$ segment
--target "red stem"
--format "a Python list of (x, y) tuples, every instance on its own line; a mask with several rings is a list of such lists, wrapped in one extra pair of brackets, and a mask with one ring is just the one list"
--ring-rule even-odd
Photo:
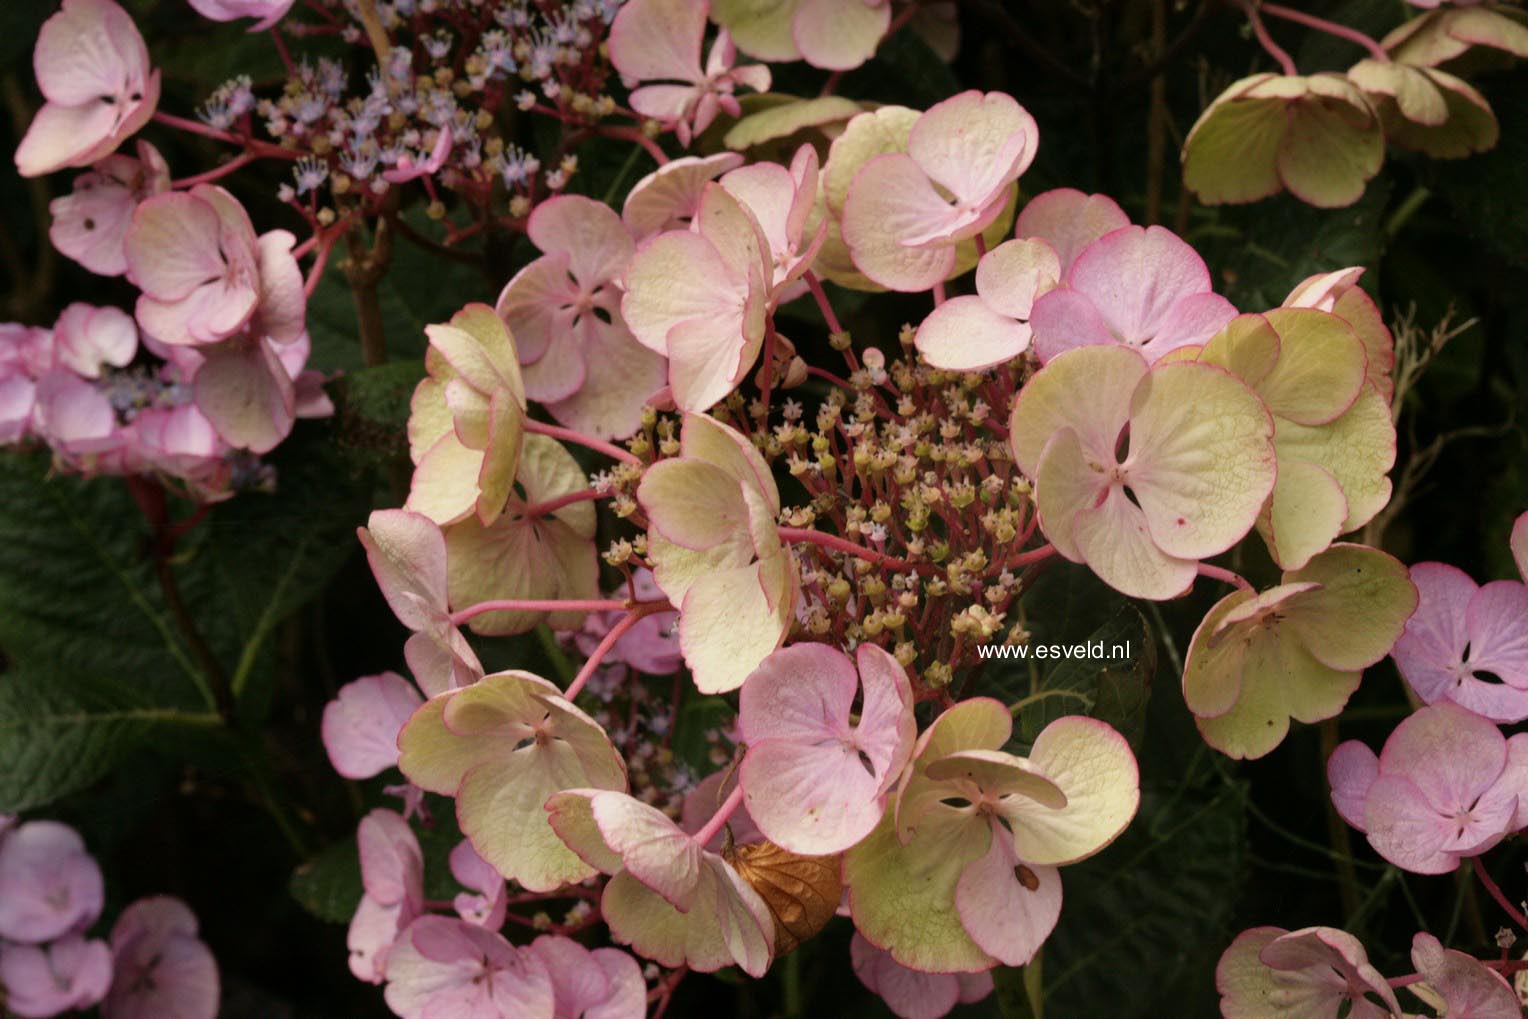
[(772, 317), (767, 320), (766, 333), (762, 355), (763, 382), (761, 388), (761, 401), (764, 411), (763, 420), (767, 426), (771, 402), (773, 383), (773, 366), (776, 344), (776, 334)]
[(471, 605), (452, 614), (450, 618), (453, 625), (459, 625), (479, 615), (496, 611), (524, 611), (533, 612), (622, 610), (630, 607), (624, 600), (604, 599), (578, 600), (497, 599)]
[(1020, 554), (1008, 562), (1004, 564), (1004, 568), (1009, 570), (1028, 566), (1034, 563), (1043, 561), (1057, 554), (1055, 547), (1050, 544), (1046, 544)]
[(1203, 576), (1231, 584), (1243, 590), (1252, 591), (1252, 585), (1246, 580), (1231, 570), (1200, 562), (1198, 566), (1198, 573)]
[(565, 495), (526, 507), (523, 514), (528, 517), (539, 517), (549, 515), (564, 507), (581, 502), (595, 500), (606, 497), (607, 493), (603, 493), (591, 488)]
[(740, 783), (728, 796), (713, 816), (692, 838), (695, 843), (702, 847), (708, 844), (742, 803), (743, 791)]
[(1489, 875), (1479, 857), (1471, 857), (1471, 864), (1475, 874), (1498, 905), (1502, 908), (1519, 928), (1528, 930), (1528, 920), (1521, 911), (1510, 903), (1501, 889)]
[(1256, 38), (1263, 49), (1279, 63), (1285, 75), (1296, 76), (1298, 72), (1295, 64), (1290, 55), (1271, 38), (1262, 20), (1254, 0), (1244, 0), (1243, 7)]
[(669, 158), (656, 142), (649, 138), (638, 128), (601, 125), (594, 129), (597, 134), (614, 139), (634, 142), (646, 150), (661, 167), (669, 162)]
[(198, 184), (212, 182), (230, 174), (251, 163), (256, 161), (261, 157), (252, 152), (245, 152), (222, 165), (206, 172), (170, 182), (173, 189), (183, 189), (192, 187)]
[(917, 564), (885, 554), (837, 536), (806, 528), (781, 527), (777, 531), (786, 542), (799, 542), (808, 543), (850, 554), (885, 567), (900, 570), (926, 571), (926, 564)]
[(669, 606), (649, 603), (631, 610), (624, 618), (614, 625), (593, 651), (564, 693), (565, 700), (572, 701), (581, 691), (611, 649), (630, 629), (647, 616), (663, 610)]
[(1390, 62), (1390, 56), (1376, 40), (1361, 31), (1297, 10), (1275, 3), (1263, 2), (1260, 10), (1270, 15), (1315, 29), (1356, 44), (1364, 48), (1377, 60), (1384, 62)]
[(285, 68), (288, 77), (295, 76), (295, 69), (291, 56), (285, 43), (280, 34), (279, 26), (273, 26), (269, 31)]
[(633, 454), (626, 450), (575, 431), (526, 418), (524, 425), (526, 431), (581, 445), (615, 459), (642, 467), (643, 462)]
[(196, 121), (169, 114), (162, 111), (155, 111), (152, 120), (175, 129), (229, 143), (244, 146), (253, 154), (291, 160), (296, 160), (304, 156), (304, 152), (264, 142), (226, 131), (213, 128)]

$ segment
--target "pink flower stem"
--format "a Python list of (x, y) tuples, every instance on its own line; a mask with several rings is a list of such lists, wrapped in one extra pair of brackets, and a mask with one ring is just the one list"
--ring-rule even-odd
[(831, 332), (840, 333), (844, 330), (829, 301), (820, 281), (814, 273), (808, 272), (803, 276), (821, 313)]
[(1263, 2), (1261, 6), (1261, 12), (1315, 29), (1356, 44), (1364, 48), (1377, 60), (1389, 63), (1390, 57), (1386, 50), (1374, 39), (1361, 31), (1297, 10), (1275, 3)]
[(939, 307), (945, 302), (946, 298), (944, 281), (941, 280), (935, 283), (932, 291), (935, 308)]
[(169, 114), (162, 111), (156, 111), (153, 115), (153, 120), (168, 127), (225, 142), (243, 146), (256, 155), (293, 160), (301, 158), (304, 152), (256, 140), (230, 132), (213, 128), (195, 121)]
[(669, 162), (669, 158), (656, 142), (649, 138), (638, 128), (602, 125), (595, 128), (596, 133), (613, 139), (630, 141), (639, 145), (648, 152), (661, 167)]
[(198, 184), (212, 182), (230, 174), (251, 163), (256, 161), (261, 157), (252, 152), (246, 152), (213, 169), (200, 174), (172, 181), (170, 186), (175, 189), (183, 189), (192, 187)]
[(728, 796), (710, 820), (692, 838), (696, 844), (703, 847), (708, 844), (742, 803), (743, 795), (743, 789), (739, 783)]
[(291, 56), (285, 43), (281, 36), (279, 27), (273, 25), (269, 31), (289, 78), (295, 75), (295, 69)]
[(529, 506), (524, 511), (525, 517), (536, 517), (547, 516), (566, 506), (581, 502), (595, 500), (607, 497), (608, 493), (601, 492), (592, 488), (588, 488)]
[(1471, 864), (1476, 876), (1485, 887), (1487, 891), (1515, 924), (1521, 929), (1528, 930), (1528, 919), (1521, 910), (1511, 904), (1501, 889), (1489, 875), (1479, 857), (1471, 857)]
[(849, 392), (853, 392), (854, 388), (849, 382), (828, 371), (810, 365), (806, 368), (808, 375), (817, 377)]
[(973, 236), (973, 240), (979, 257), (984, 257), (988, 251), (986, 242), (984, 236), (979, 233)]
[(1034, 563), (1043, 561), (1057, 554), (1055, 547), (1049, 543), (1022, 553), (1003, 565), (1005, 569), (1013, 569), (1026, 567)]
[(337, 239), (338, 238), (327, 238), (318, 247), (314, 262), (304, 283), (304, 290), (307, 297), (311, 298), (324, 273), (328, 259)]
[(569, 429), (559, 427), (530, 419), (525, 419), (524, 426), (526, 431), (581, 445), (617, 460), (639, 466), (644, 465), (640, 459), (628, 451)]
[(614, 625), (589, 656), (564, 693), (565, 700), (572, 701), (581, 691), (613, 646), (633, 627), (645, 617), (668, 608), (667, 604), (646, 603), (632, 609), (624, 618)]
[(1244, 0), (1243, 8), (1255, 35), (1262, 48), (1279, 63), (1285, 75), (1296, 76), (1298, 72), (1295, 64), (1290, 55), (1271, 38), (1262, 20), (1254, 0)]
[(459, 625), (479, 615), (496, 611), (553, 612), (558, 611), (595, 611), (624, 610), (630, 608), (624, 600), (607, 599), (577, 600), (497, 599), (478, 603), (457, 611), (449, 617), (453, 625)]
[(1233, 571), (1202, 562), (1198, 564), (1198, 574), (1200, 575), (1234, 585), (1240, 589), (1249, 591), (1253, 590), (1252, 585), (1238, 574)]
[(837, 536), (806, 528), (780, 527), (779, 535), (788, 542), (809, 543), (853, 555), (885, 567), (900, 570), (925, 570), (924, 566), (893, 557)]
[(1390, 978), (1387, 982), (1391, 988), (1399, 988), (1409, 986), (1421, 982), (1424, 978), (1418, 973), (1413, 973), (1402, 977)]

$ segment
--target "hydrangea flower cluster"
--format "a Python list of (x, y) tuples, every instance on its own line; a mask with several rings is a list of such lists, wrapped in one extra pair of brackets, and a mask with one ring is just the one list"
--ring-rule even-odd
[(105, 939), (88, 936), (104, 910), (105, 890), (101, 870), (76, 831), (63, 823), (0, 816), (0, 993), (8, 1013), (26, 1019), (43, 1019), (98, 1006), (103, 1019), (144, 1019), (171, 1015), (188, 1019), (213, 1019), (218, 1014), (220, 988), (217, 964), (198, 936), (197, 918), (181, 900), (160, 895), (141, 899), (123, 909)]

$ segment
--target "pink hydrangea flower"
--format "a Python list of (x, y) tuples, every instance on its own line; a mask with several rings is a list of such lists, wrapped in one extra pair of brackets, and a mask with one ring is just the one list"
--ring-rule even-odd
[(1066, 284), (1035, 299), (1030, 319), (1036, 352), (1044, 363), (1066, 350), (1089, 344), (1124, 344), (1143, 353), (1150, 363), (1178, 347), (1204, 343), (1238, 313), (1228, 300), (1212, 292), (1208, 268), (1195, 250), (1166, 228), (1132, 226), (1114, 230), (1084, 247), (1066, 271)]
[[(1411, 567), (1411, 578), (1420, 595), (1420, 605), (1390, 653), (1400, 672), (1422, 700), (1430, 704), (1451, 701), (1497, 722), (1516, 722), (1528, 717), (1528, 584), (1511, 581), (1496, 581), (1480, 586), (1456, 566), (1426, 561)], [(1521, 550), (1528, 514), (1522, 515), (1513, 531), (1521, 572), (1528, 581), (1528, 568)]]
[(1041, 731), (1027, 759), (1001, 750), (1012, 734), (1012, 717), (1005, 704), (979, 696), (946, 709), (920, 737), (893, 804), (874, 832), (844, 855), (843, 874), (855, 927), (873, 945), (889, 952), (900, 965), (926, 972), (984, 972), (998, 963), (1023, 966), (1033, 958), (1059, 918), (1062, 896), (1059, 867), (1088, 858), (1112, 842), (1132, 820), (1139, 802), (1139, 774), (1134, 756), (1122, 736), (1101, 721), (1076, 715), (1057, 719)]
[(1436, 1006), (1447, 1019), (1521, 1019), (1522, 1003), (1510, 983), (1501, 975), (1482, 965), (1479, 960), (1464, 953), (1444, 948), (1436, 937), (1420, 931), (1413, 938), (1411, 956), (1413, 964), (1435, 996), (1442, 999)]
[(643, 1019), (646, 1013), (646, 986), (639, 963), (626, 952), (613, 948), (588, 949), (568, 937), (544, 935), (537, 938), (528, 948), (547, 969), (552, 980), (555, 1000), (554, 1019)]
[(144, 291), (137, 304), (138, 325), (158, 342), (166, 344), (215, 344), (247, 330), (280, 343), (294, 342), (304, 331), (305, 296), (301, 271), (291, 251), (296, 239), (288, 231), (276, 230), (257, 236), (246, 211), (232, 195), (216, 185), (200, 184), (186, 192), (171, 192), (151, 198), (139, 205), (125, 239), (128, 279)]
[(216, 962), (206, 945), (198, 937), (198, 922), (193, 912), (179, 899), (162, 896), (138, 900), (123, 911), (112, 930), (110, 941), (115, 961), (115, 972), (110, 992), (102, 1006), (102, 1019), (216, 1019), (219, 1010), (220, 980)]
[(46, 374), (36, 384), (35, 429), (58, 452), (71, 460), (104, 453), (119, 448), (123, 441), (118, 420), (109, 400), (96, 386), (72, 373), (61, 370)]
[(856, 267), (874, 282), (893, 290), (922, 292), (943, 281), (955, 268), (957, 243), (980, 233), (1002, 212), (1016, 180), (1033, 161), (1039, 138), (1035, 120), (1015, 100), (1004, 94), (967, 91), (935, 105), (916, 120), (908, 137), (906, 152), (885, 153), (866, 162), (855, 175), (843, 207), (842, 231)]
[(454, 847), (449, 856), (449, 867), (454, 878), (467, 890), (456, 895), (453, 900), (453, 905), (461, 919), (489, 930), (498, 930), (504, 923), (508, 902), (507, 884), (504, 878), (474, 850), (470, 841), (464, 840)]
[[(819, 856), (842, 852), (869, 834), (881, 820), (888, 794), (911, 754), (916, 734), (911, 686), (904, 669), (889, 653), (870, 644), (860, 645), (853, 659), (832, 647), (809, 642), (774, 651), (747, 679), (740, 694), (739, 737), (748, 748), (739, 773), (750, 815), (766, 837), (791, 852)], [(850, 717), (858, 704), (857, 721)]]
[[(685, 794), (681, 810), (680, 826), (685, 832), (693, 835), (699, 833), (717, 812), (728, 796), (737, 786), (736, 770), (724, 769), (710, 774)], [(720, 853), (730, 832), (733, 844), (738, 846), (761, 842), (764, 837), (748, 812), (746, 798), (729, 817), (725, 825), (703, 847), (709, 851)]]
[(191, 6), (203, 16), (214, 21), (225, 22), (245, 18), (259, 19), (248, 31), (255, 32), (270, 28), (283, 18), (296, 0), (189, 0)]
[(483, 675), (483, 669), (469, 643), (450, 619), (446, 569), (447, 559), (445, 539), (438, 526), (424, 516), (402, 510), (375, 511), (368, 520), (368, 527), (357, 531), (378, 586), (398, 620), (414, 632), (404, 646), (405, 657), (417, 683), (429, 697), (474, 682)]
[(1367, 380), (1372, 383), (1388, 405), (1393, 397), (1394, 383), (1392, 378), (1395, 360), (1394, 339), (1377, 304), (1358, 284), (1365, 270), (1361, 267), (1351, 267), (1327, 273), (1314, 275), (1297, 284), (1283, 302), (1283, 307), (1312, 308), (1336, 314), (1350, 325), (1364, 346), (1367, 358)]
[(89, 927), (100, 915), (105, 898), (101, 872), (76, 830), (54, 821), (31, 821), (14, 828), (0, 842), (0, 939), (36, 945)]
[(0, 943), (0, 990), (8, 1012), (24, 1019), (45, 1019), (78, 1009), (86, 1009), (101, 1001), (112, 981), (112, 955), (107, 943), (73, 934), (47, 945), (14, 944)]
[[(1227, 550), (1251, 529), (1277, 476), (1272, 419), (1259, 396), (1221, 368), (1197, 363), (1165, 363), (1151, 367), (1142, 353), (1122, 344), (1084, 346), (1062, 353), (1031, 378), (1015, 399), (1010, 424), (1010, 442), (1020, 469), (1035, 482), (1041, 527), (1061, 556), (1088, 564), (1101, 579), (1132, 597), (1167, 599), (1183, 593), (1193, 583), (1198, 560)], [(1128, 447), (1122, 458), (1116, 448), (1128, 424)]]
[(138, 331), (132, 317), (115, 307), (97, 307), (82, 303), (74, 303), (65, 308), (56, 322), (53, 331), (55, 355), (59, 366), (87, 379), (99, 378), (105, 366), (123, 367), (131, 363), (138, 349)]
[(611, 876), (601, 899), (602, 913), (615, 939), (665, 966), (687, 965), (698, 972), (710, 972), (735, 964), (752, 977), (761, 976), (769, 966), (774, 940), (774, 919), (763, 899), (720, 855), (707, 850), (662, 812), (623, 793), (590, 789), (573, 789), (556, 794), (546, 802), (553, 828), (561, 839), (588, 864)]
[(402, 815), (380, 808), (371, 811), (358, 825), (357, 837), (364, 894), (351, 921), (347, 937), (350, 969), (357, 978), (370, 983), (381, 983), (388, 978), (391, 956), (400, 934), (424, 912), (423, 857), (416, 837)]
[(734, 93), (740, 85), (761, 92), (769, 90), (771, 75), (765, 65), (734, 67), (736, 50), (727, 31), (720, 32), (702, 69), (701, 54), (710, 5), (708, 0), (627, 0), (611, 25), (609, 40), (610, 61), (625, 79), (640, 82), (667, 82), (642, 86), (631, 93), (630, 102), (635, 112), (673, 126), (681, 144), (688, 146), (693, 136), (704, 131), (721, 111), (735, 118), (742, 112)]
[(804, 60), (813, 67), (829, 70), (852, 70), (871, 58), (891, 23), (891, 0), (791, 0), (787, 2), (761, 4), (744, 0), (716, 0), (712, 18), (733, 33), (740, 49), (761, 60), (773, 62)]
[(64, 0), (62, 8), (42, 25), (32, 61), (45, 100), (15, 153), (15, 163), (22, 176), (36, 177), (70, 166), (89, 166), (110, 153), (152, 118), (160, 93), (160, 71), (150, 68), (147, 48), (131, 17), (112, 0)]
[(1449, 702), (1422, 707), (1394, 729), (1378, 757), (1360, 741), (1343, 742), (1331, 755), (1327, 767), (1333, 802), (1342, 817), (1366, 835), (1378, 854), (1402, 868), (1417, 873), (1432, 874), (1452, 872), (1464, 858), (1480, 855), (1514, 832), (1528, 826), (1528, 812), (1519, 808), (1519, 796), (1528, 795), (1528, 733), (1506, 738), (1493, 723)]
[(35, 427), (36, 380), (53, 367), (55, 359), (54, 342), (51, 330), (14, 323), (0, 323), (0, 443), (12, 443), (32, 433)]
[(1309, 1016), (1336, 1016), (1343, 1005), (1348, 1005), (1350, 1019), (1386, 1019), (1403, 1014), (1388, 982), (1369, 962), (1362, 944), (1349, 933), (1329, 927), (1312, 927), (1292, 932), (1276, 927), (1259, 927), (1242, 932), (1221, 957), (1216, 972), (1216, 986), (1222, 997), (1220, 1010), (1225, 1019), (1282, 1019), (1291, 1015), (1292, 1006)]
[(49, 207), (52, 218), (49, 236), (55, 248), (94, 273), (105, 276), (123, 275), (127, 269), (124, 241), (135, 211), (142, 201), (169, 190), (170, 175), (168, 166), (157, 149), (140, 139), (137, 143), (138, 158), (117, 154), (108, 156), (74, 179), (72, 192), (53, 200)]
[(903, 966), (890, 953), (876, 947), (856, 931), (850, 943), (851, 964), (856, 976), (865, 987), (879, 996), (899, 1019), (940, 1019), (961, 1003), (974, 1003), (987, 997), (995, 987), (990, 972), (972, 973), (926, 973)]
[(1062, 270), (1055, 250), (1042, 239), (1015, 240), (1003, 243), (986, 253), (978, 262), (975, 281), (977, 294), (956, 296), (937, 307), (919, 327), (915, 335), (916, 347), (930, 365), (947, 370), (972, 371), (1001, 364), (1028, 349), (1033, 335), (1030, 321), (1036, 298), (1055, 286)]
[(598, 438), (625, 438), (639, 429), (643, 403), (665, 383), (663, 357), (637, 342), (622, 319), (619, 281), (636, 249), (621, 219), (606, 205), (581, 196), (563, 195), (538, 204), (527, 222), (527, 236), (545, 254), (517, 273), (500, 295), (496, 309), (510, 327), (522, 365), (526, 397), (544, 404), (557, 421)]
[(399, 184), (423, 177), (427, 177), (439, 172), (449, 157), (453, 144), (453, 134), (449, 123), (439, 131), (434, 144), (428, 156), (418, 159), (406, 152), (400, 156), (395, 165), (382, 173), (382, 178), (390, 183)]
[[(646, 616), (626, 631), (605, 654), (606, 663), (625, 664), (642, 673), (653, 675), (668, 675), (679, 670), (684, 664), (675, 627), (678, 612), (661, 612)], [(581, 628), (573, 633), (572, 638), (579, 651), (586, 656), (592, 655), (600, 642), (627, 614), (623, 609), (589, 614)], [(637, 600), (650, 601), (664, 597), (650, 570), (641, 567), (633, 573), (631, 589)], [(611, 593), (611, 597), (625, 597), (629, 593), (625, 586)]]
[(370, 778), (397, 764), (399, 754), (397, 739), (402, 727), (423, 701), (415, 686), (397, 673), (385, 672), (378, 675), (362, 677), (343, 686), (335, 699), (327, 704), (322, 716), (321, 733), (324, 747), (335, 770), (344, 777), (354, 779)]
[(1101, 194), (1089, 195), (1075, 189), (1061, 188), (1041, 193), (1028, 201), (1015, 221), (1015, 237), (1019, 239), (1044, 240), (1057, 255), (1060, 282), (1067, 282), (1078, 256), (1094, 242), (1108, 234), (1130, 225), (1129, 217), (1112, 198)]
[(476, 1019), (555, 1019), (555, 1001), (552, 979), (538, 954), (527, 948), (514, 948), (501, 935), (455, 918), (428, 916), (416, 920), (398, 940), (389, 962), (385, 1001), (401, 1019), (444, 1019), (449, 1016)]
[(688, 228), (699, 207), (705, 184), (742, 165), (745, 159), (740, 153), (724, 152), (705, 157), (687, 156), (671, 160), (637, 182), (628, 194), (623, 205), (622, 219), (630, 234), (639, 241), (644, 241), (660, 233)]
[(704, 415), (687, 415), (681, 428), (680, 455), (655, 464), (646, 471), (636, 495), (649, 520), (648, 547), (657, 585), (680, 610), (678, 629), (681, 648), (700, 691), (714, 694), (738, 688), (763, 659), (782, 644), (792, 621), (799, 585), (794, 558), (779, 536), (775, 520), (780, 511), (779, 493), (768, 466), (747, 437)]

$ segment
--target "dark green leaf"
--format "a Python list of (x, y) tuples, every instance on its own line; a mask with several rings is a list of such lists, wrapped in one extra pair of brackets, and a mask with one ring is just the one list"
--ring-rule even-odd
[(294, 871), (289, 884), (290, 892), (300, 905), (319, 918), (333, 923), (349, 923), (362, 896), (362, 885), (356, 840), (352, 838), (329, 846)]
[(129, 695), (125, 687), (82, 678), (67, 678), (39, 671), (19, 670), (0, 674), (0, 813), (14, 813), (43, 805), (95, 783), (129, 753), (179, 726), (206, 728), (220, 724), (216, 715), (152, 707)]
[(1044, 1012), (1042, 951), (1025, 967), (999, 967), (993, 971), (996, 995), (1001, 1015), (1005, 1019), (1043, 1019)]

